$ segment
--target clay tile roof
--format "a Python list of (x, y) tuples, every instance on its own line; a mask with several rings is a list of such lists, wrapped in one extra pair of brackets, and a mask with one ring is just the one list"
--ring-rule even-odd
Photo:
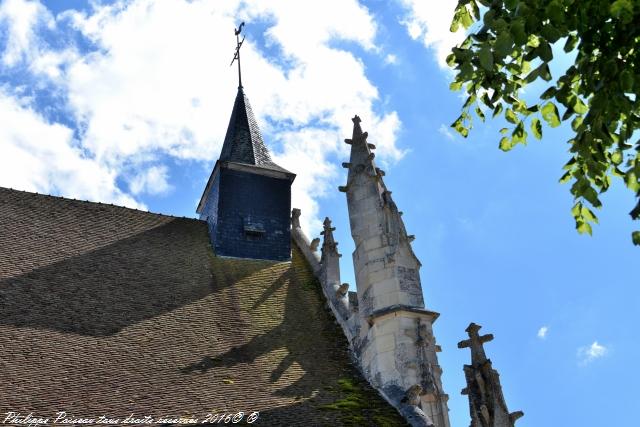
[(274, 163), (263, 141), (259, 128), (248, 99), (244, 93), (243, 87), (239, 87), (235, 101), (220, 157), (219, 161), (229, 161), (246, 164), (288, 173), (290, 172)]
[(66, 199), (0, 188), (0, 414), (10, 411), (52, 417), (61, 410), (74, 417), (125, 416), (192, 416), (202, 421), (207, 413), (260, 411), (257, 425), (269, 426), (316, 425), (404, 425), (398, 414), (362, 379), (350, 362), (346, 341), (326, 308), (317, 282), (305, 260), (294, 246), (292, 263), (218, 258), (212, 254), (205, 222), (150, 213), (114, 206)]

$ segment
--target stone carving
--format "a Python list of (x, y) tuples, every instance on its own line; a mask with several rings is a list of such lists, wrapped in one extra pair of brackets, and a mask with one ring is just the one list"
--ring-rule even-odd
[(466, 329), (469, 339), (458, 342), (458, 348), (471, 348), (471, 365), (465, 365), (464, 369), (467, 385), (462, 391), (462, 395), (468, 395), (471, 420), (471, 427), (514, 427), (516, 420), (524, 415), (522, 411), (509, 413), (504, 398), (497, 371), (492, 368), (491, 362), (486, 356), (483, 344), (494, 339), (493, 334), (479, 335), (480, 326), (472, 322)]
[(399, 281), (400, 290), (406, 292), (410, 299), (410, 304), (418, 306), (423, 306), (424, 302), (418, 270), (401, 266), (396, 267)]
[(300, 228), (301, 227), (299, 218), (301, 214), (301, 210), (297, 208), (293, 208), (292, 210), (291, 219), (291, 223), (292, 227), (296, 228)]
[(404, 399), (401, 401), (414, 406), (418, 406), (420, 402), (420, 396), (422, 393), (422, 387), (417, 384), (412, 386), (407, 390)]
[(335, 240), (332, 232), (335, 231), (335, 227), (331, 227), (331, 221), (327, 216), (323, 222), (324, 230), (320, 233), (324, 238), (322, 249), (323, 258), (330, 253), (335, 255), (341, 256), (337, 251), (337, 246), (338, 244)]
[[(360, 333), (355, 348), (362, 349), (358, 356), (363, 371), (371, 383), (376, 385), (403, 414), (412, 425), (444, 427), (449, 427), (446, 395), (441, 390), (440, 376), (441, 372), (437, 362), (435, 341), (433, 337), (421, 341), (415, 338), (417, 331), (411, 327), (415, 319), (430, 325), (438, 315), (425, 309), (419, 273), (420, 264), (411, 247), (412, 237), (407, 235), (405, 227), (391, 193), (384, 183), (384, 174), (375, 164), (374, 146), (366, 142), (368, 134), (362, 131), (359, 116), (354, 116), (352, 137), (347, 141), (351, 148), (347, 184), (340, 189), (346, 193), (352, 237), (356, 247), (353, 258), (359, 304), (358, 315), (360, 323)], [(404, 393), (390, 395), (383, 390), (396, 390), (393, 386), (414, 392), (409, 399), (414, 403), (408, 404)], [(433, 416), (433, 421), (423, 413), (422, 409)]]
[(343, 297), (347, 295), (349, 287), (349, 284), (347, 283), (343, 283), (338, 289), (336, 293), (338, 297)]

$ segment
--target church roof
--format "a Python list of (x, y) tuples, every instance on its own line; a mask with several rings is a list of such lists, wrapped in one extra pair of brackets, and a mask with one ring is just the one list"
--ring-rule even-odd
[(243, 88), (239, 86), (238, 91), (234, 104), (219, 161), (223, 162), (228, 161), (257, 166), (263, 168), (275, 170), (288, 173), (290, 172), (274, 163), (267, 148), (264, 143), (256, 120), (248, 99), (245, 94)]
[(72, 200), (0, 188), (0, 373), (0, 413), (15, 411), (36, 416), (53, 416), (63, 409), (69, 417), (129, 416), (191, 416), (201, 421), (208, 413), (261, 412), (256, 425), (404, 425), (399, 415), (365, 382), (351, 364), (346, 340), (326, 308), (317, 280), (295, 245), (291, 263), (221, 258), (212, 253), (205, 221), (160, 215), (111, 205)]

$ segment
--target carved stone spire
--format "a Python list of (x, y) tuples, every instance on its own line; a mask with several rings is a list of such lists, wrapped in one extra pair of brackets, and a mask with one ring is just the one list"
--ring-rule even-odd
[(468, 395), (471, 419), (471, 427), (514, 427), (516, 420), (524, 415), (522, 411), (509, 413), (503, 394), (498, 373), (492, 366), (491, 361), (486, 356), (483, 344), (494, 339), (493, 334), (479, 335), (480, 326), (472, 322), (466, 329), (469, 339), (458, 342), (458, 348), (470, 348), (472, 364), (463, 366), (467, 383), (467, 387), (461, 391), (463, 395)]
[(357, 347), (364, 373), (374, 386), (383, 391), (413, 425), (449, 427), (447, 397), (442, 388), (441, 371), (436, 354), (437, 348), (431, 326), (439, 314), (425, 309), (419, 272), (421, 265), (411, 246), (412, 236), (408, 236), (399, 210), (384, 182), (384, 172), (375, 166), (375, 145), (367, 142), (368, 134), (362, 130), (360, 117), (354, 116), (352, 138), (344, 141), (351, 146), (350, 161), (342, 164), (348, 171), (347, 185), (340, 188), (347, 196), (351, 233), (356, 247), (353, 256), (357, 290), (360, 327)]
[(328, 217), (324, 219), (322, 235), (323, 239), (321, 250), (321, 282), (325, 288), (326, 294), (330, 301), (335, 307), (342, 319), (346, 321), (350, 316), (348, 297), (348, 285), (341, 284), (339, 260), (341, 256), (338, 252), (337, 247), (338, 243), (334, 239), (333, 232), (335, 228), (331, 226), (331, 221)]
[(333, 235), (334, 227), (331, 227), (331, 221), (327, 216), (323, 223), (323, 230), (320, 234), (324, 237), (322, 247), (322, 256), (321, 260), (323, 260), (330, 255), (337, 255), (339, 258), (342, 255), (338, 253), (337, 248), (338, 243), (335, 240)]

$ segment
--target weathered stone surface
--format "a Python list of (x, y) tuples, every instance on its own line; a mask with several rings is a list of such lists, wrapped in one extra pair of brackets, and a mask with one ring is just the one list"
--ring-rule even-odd
[(384, 173), (375, 167), (373, 145), (366, 142), (368, 135), (360, 128), (360, 120), (357, 115), (354, 120), (353, 136), (348, 142), (351, 146), (350, 160), (345, 164), (348, 169), (348, 184), (342, 188), (347, 196), (351, 233), (356, 247), (353, 258), (358, 298), (360, 333), (353, 347), (360, 350), (358, 354), (364, 375), (380, 390), (402, 390), (401, 393), (385, 394), (407, 418), (412, 425), (448, 427), (447, 395), (443, 391), (440, 379), (441, 371), (437, 361), (436, 346), (431, 327), (438, 314), (425, 310), (419, 272), (420, 264), (411, 247), (412, 236), (407, 235), (401, 216), (383, 179)]
[(503, 394), (498, 372), (492, 368), (491, 362), (486, 356), (483, 344), (494, 339), (493, 334), (479, 335), (480, 326), (472, 322), (466, 330), (470, 338), (457, 343), (459, 348), (470, 348), (472, 363), (463, 367), (467, 383), (467, 387), (461, 393), (468, 396), (471, 419), (471, 427), (514, 427), (516, 420), (525, 414), (521, 411), (509, 413)]

